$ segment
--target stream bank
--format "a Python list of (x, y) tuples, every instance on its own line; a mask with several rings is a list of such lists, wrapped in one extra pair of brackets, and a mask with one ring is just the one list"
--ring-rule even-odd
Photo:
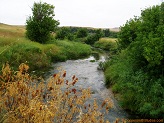
[(54, 68), (50, 70), (47, 74), (48, 76), (52, 76), (55, 73), (57, 73), (61, 71), (61, 70), (65, 70), (67, 72), (67, 76), (66, 79), (70, 80), (72, 76), (75, 75), (78, 79), (79, 80), (75, 87), (77, 88), (81, 88), (85, 89), (87, 88), (91, 88), (92, 96), (92, 100), (96, 99), (101, 106), (102, 101), (106, 99), (107, 99), (113, 102), (114, 106), (110, 109), (108, 114), (105, 117), (106, 120), (107, 118), (110, 122), (114, 122), (116, 119), (117, 118), (124, 119), (130, 116), (119, 106), (118, 102), (114, 97), (114, 95), (111, 89), (107, 89), (105, 85), (105, 82), (104, 73), (102, 70), (98, 70), (98, 67), (100, 62), (104, 62), (106, 60), (107, 56), (105, 53), (100, 53), (98, 56), (100, 57), (95, 57), (96, 55), (94, 54), (89, 57), (84, 59), (72, 60), (68, 60), (65, 62), (61, 62), (55, 63), (51, 66)]

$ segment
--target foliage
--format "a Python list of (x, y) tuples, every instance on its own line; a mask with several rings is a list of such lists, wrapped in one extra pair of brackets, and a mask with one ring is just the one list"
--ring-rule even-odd
[(60, 40), (67, 39), (71, 41), (83, 42), (84, 44), (84, 42), (88, 44), (91, 44), (92, 45), (102, 37), (106, 37), (117, 38), (117, 36), (118, 32), (110, 31), (110, 29), (97, 29), (93, 28), (79, 27), (58, 27), (57, 29), (55, 38)]
[(90, 34), (92, 35), (88, 35), (85, 41), (86, 44), (92, 45), (97, 41), (99, 40), (98, 36), (95, 34)]
[(115, 54), (117, 50), (117, 41), (116, 43), (117, 39), (111, 38), (100, 38), (100, 40), (94, 43), (94, 47), (104, 49), (102, 50), (110, 51), (110, 54)]
[(7, 62), (11, 64), (14, 68), (18, 67), (20, 63), (24, 62), (28, 63), (31, 67), (30, 66), (30, 71), (31, 71), (43, 68), (49, 67), (52, 61), (52, 58), (55, 56), (60, 52), (60, 48), (55, 45), (51, 45), (51, 46), (47, 44), (43, 45), (35, 42), (31, 42), (23, 38), (21, 38), (20, 41), (15, 42), (15, 44), (10, 44), (5, 46), (6, 48), (0, 55), (1, 56), (0, 61), (1, 65)]
[(105, 100), (99, 106), (95, 99), (92, 103), (87, 103), (87, 99), (91, 98), (91, 94), (90, 89), (79, 89), (75, 88), (75, 84), (78, 82), (78, 78), (74, 75), (71, 81), (65, 79), (66, 75), (66, 71), (60, 72), (62, 73), (55, 74), (51, 77), (45, 82), (44, 80), (39, 78), (35, 79), (28, 74), (27, 72), (29, 68), (26, 64), (22, 64), (19, 66), (19, 70), (14, 72), (9, 66), (7, 63), (2, 69), (2, 73), (0, 77), (0, 122), (20, 123), (25, 122), (43, 123), (46, 122), (65, 123), (70, 122), (79, 123), (83, 123), (85, 122), (90, 123), (94, 122), (95, 123), (105, 123), (103, 122), (110, 123), (104, 120), (104, 113), (101, 112), (102, 109), (105, 108), (107, 113), (112, 106), (112, 102)]
[(164, 8), (164, 2), (160, 5), (154, 6), (146, 9), (141, 12), (141, 17), (136, 17), (127, 22), (121, 29), (119, 33), (119, 39), (118, 41), (120, 53), (114, 57), (110, 62), (109, 60), (105, 68), (106, 84), (109, 85), (113, 85), (114, 91), (120, 93), (121, 104), (125, 109), (129, 109), (134, 112), (141, 115), (141, 117), (145, 118), (164, 118), (164, 112), (163, 108), (164, 100), (164, 58), (164, 36), (163, 38), (164, 30), (164, 22), (163, 18)]
[(88, 33), (86, 28), (80, 28), (77, 32), (77, 38), (83, 38), (88, 36)]
[(109, 29), (104, 29), (102, 30), (103, 36), (104, 37), (117, 38), (118, 38), (118, 35), (117, 37), (118, 33), (117, 31), (112, 31)]
[(120, 32), (115, 31), (111, 31), (110, 36), (108, 37), (114, 38), (118, 38), (118, 33)]
[(59, 27), (56, 29), (55, 38), (55, 39), (60, 40), (62, 40), (66, 39), (67, 41), (67, 39), (72, 41), (74, 38), (75, 36), (73, 31), (72, 33), (71, 27)]
[(95, 33), (89, 35), (86, 40), (85, 43), (92, 45), (102, 37), (103, 37), (103, 33), (101, 29), (97, 29), (96, 31), (95, 29)]
[[(31, 42), (27, 40), (22, 38), (21, 41), (18, 41), (13, 44), (3, 46), (4, 49), (2, 49), (0, 60), (1, 65), (6, 62), (10, 63), (13, 67), (17, 67), (20, 63), (24, 62), (28, 63), (31, 67), (30, 66), (30, 71), (46, 68), (50, 67), (51, 63), (51, 62), (64, 61), (68, 59), (73, 59), (82, 58), (87, 56), (91, 53), (91, 49), (88, 45), (76, 42), (64, 41), (54, 41), (48, 44), (40, 44), (35, 42)], [(4, 41), (5, 43), (7, 42), (5, 41)]]
[(54, 29), (58, 26), (56, 25), (60, 25), (58, 24), (60, 23), (52, 18), (56, 15), (54, 15), (54, 6), (46, 3), (38, 2), (39, 3), (34, 3), (33, 7), (32, 8), (32, 13), (33, 15), (29, 17), (26, 21), (26, 31), (27, 29), (26, 35), (30, 40), (35, 41), (40, 43), (44, 43), (49, 40), (51, 35), (49, 34), (54, 31)]
[(97, 29), (95, 33), (98, 40), (102, 37), (104, 36), (102, 35), (104, 35), (102, 30), (101, 29)]
[(105, 37), (109, 37), (111, 33), (110, 29), (105, 29), (103, 30), (104, 36)]
[(52, 43), (60, 47), (61, 47), (60, 57), (61, 56), (63, 55), (65, 58), (66, 59), (76, 59), (85, 57), (89, 55), (90, 53), (91, 55), (91, 47), (89, 45), (83, 44), (80, 42), (71, 42), (67, 40), (56, 40), (58, 41), (49, 42)]
[(133, 19), (129, 19), (131, 20), (127, 21), (125, 25), (120, 28), (121, 30), (119, 33), (118, 40), (119, 38), (119, 45), (121, 49), (123, 49), (127, 48), (130, 44), (131, 43), (136, 39), (137, 35), (136, 33), (138, 29), (138, 27), (140, 23), (139, 19), (136, 17)]
[(61, 40), (67, 39), (68, 35), (69, 37), (70, 32), (69, 28), (63, 27), (62, 27), (57, 30), (55, 38)]
[[(21, 26), (14, 26), (6, 25), (2, 24), (4, 25), (0, 25), (0, 66), (1, 68), (4, 63), (8, 62), (12, 67), (17, 68), (22, 62), (27, 64), (30, 65), (30, 71), (36, 71), (40, 69), (45, 69), (49, 68), (52, 62), (63, 61), (67, 60), (68, 59), (73, 59), (82, 58), (87, 56), (91, 53), (91, 49), (88, 45), (76, 42), (71, 42), (58, 40), (50, 42), (46, 44), (41, 44), (36, 42), (32, 42), (24, 37), (25, 28)], [(68, 50), (64, 48), (69, 47)]]

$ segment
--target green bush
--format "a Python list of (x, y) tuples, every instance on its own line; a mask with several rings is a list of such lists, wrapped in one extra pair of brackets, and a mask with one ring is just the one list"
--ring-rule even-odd
[(110, 54), (116, 54), (117, 50), (117, 41), (116, 43), (117, 39), (111, 38), (101, 38), (100, 40), (95, 42), (94, 45), (94, 47), (104, 49), (102, 50), (110, 51)]
[[(149, 71), (145, 71), (145, 70), (144, 66), (143, 68), (138, 70), (134, 69), (134, 64), (133, 60), (130, 60), (130, 58), (127, 52), (128, 51), (125, 51), (118, 55), (120, 56), (114, 56), (112, 60), (108, 61), (107, 65), (105, 65), (105, 75), (107, 87), (113, 85), (113, 91), (120, 94), (121, 101), (120, 102), (122, 106), (123, 107), (136, 113), (142, 115), (142, 117), (146, 117), (146, 118), (150, 117), (155, 118), (163, 118), (163, 112), (162, 108), (164, 101), (163, 103), (164, 94), (163, 96), (164, 88), (164, 84), (163, 86), (164, 79), (163, 77), (157, 78), (151, 75)], [(144, 105), (145, 102), (149, 103), (152, 107), (152, 108), (148, 110)]]
[(160, 5), (154, 6), (143, 11), (142, 10), (141, 17), (132, 19), (125, 24), (121, 29), (119, 33), (119, 38), (118, 42), (120, 50), (120, 53), (112, 58), (107, 64), (105, 69), (106, 83), (108, 85), (113, 85), (114, 92), (119, 92), (121, 96), (120, 95), (121, 101), (121, 105), (126, 109), (128, 109), (136, 113), (141, 115), (141, 118), (164, 118), (164, 109), (163, 111), (164, 97), (164, 56), (163, 52), (164, 50), (163, 33), (164, 35), (163, 28), (164, 20), (163, 16), (164, 10), (164, 2)]
[(87, 44), (93, 45), (95, 42), (99, 40), (98, 36), (95, 34), (90, 34), (92, 35), (88, 35), (85, 42)]
[(61, 40), (67, 39), (69, 37), (70, 39), (69, 35), (70, 37), (70, 29), (66, 27), (60, 27), (62, 28), (58, 28), (56, 34), (55, 38)]
[(88, 30), (85, 28), (82, 28), (78, 29), (76, 36), (78, 38), (83, 38), (88, 36)]

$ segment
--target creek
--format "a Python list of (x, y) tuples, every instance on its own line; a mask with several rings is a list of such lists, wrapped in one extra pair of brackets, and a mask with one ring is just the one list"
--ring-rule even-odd
[[(106, 53), (99, 53), (98, 55), (94, 54), (89, 57), (84, 59), (72, 60), (68, 60), (65, 62), (61, 62), (55, 63), (52, 65), (53, 69), (51, 69), (48, 73), (47, 72), (48, 76), (52, 76), (55, 73), (57, 73), (62, 70), (66, 70), (67, 74), (67, 77), (66, 77), (68, 80), (72, 78), (73, 74), (74, 76), (75, 74), (78, 79), (79, 80), (76, 85), (76, 88), (91, 88), (92, 96), (92, 100), (96, 99), (100, 105), (104, 101), (102, 100), (108, 99), (113, 102), (113, 106), (109, 111), (109, 113), (105, 115), (105, 119), (107, 119), (111, 122), (113, 122), (117, 119), (115, 118), (125, 119), (129, 117), (129, 115), (119, 106), (118, 101), (114, 98), (114, 94), (113, 94), (111, 89), (107, 89), (105, 85), (105, 80), (103, 71), (98, 69), (99, 63), (105, 61), (107, 57)], [(95, 57), (96, 56), (98, 57)]]

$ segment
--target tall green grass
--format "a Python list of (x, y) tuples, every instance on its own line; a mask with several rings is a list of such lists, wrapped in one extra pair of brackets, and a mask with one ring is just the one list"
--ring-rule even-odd
[[(16, 67), (21, 63), (25, 63), (25, 62), (31, 66), (31, 70), (39, 69), (40, 68), (44, 67), (48, 67), (50, 63), (50, 60), (44, 51), (44, 47), (46, 47), (46, 45), (44, 46), (38, 43), (34, 42), (32, 42), (24, 38), (21, 38), (20, 41), (15, 41), (14, 39), (3, 41), (1, 39), (0, 52), (1, 50), (0, 59), (0, 65), (5, 64), (3, 63), (7, 62), (12, 65), (10, 66)], [(10, 43), (11, 42), (13, 43)]]
[(80, 43), (81, 42), (71, 42), (67, 40), (57, 40), (52, 42), (50, 42), (56, 45), (61, 48), (61, 50), (60, 54), (66, 57), (66, 59), (76, 59), (85, 57), (91, 54), (91, 47), (89, 45)]
[(115, 54), (117, 50), (117, 41), (116, 43), (117, 39), (115, 38), (101, 38), (100, 40), (94, 43), (94, 47), (102, 49), (108, 51), (110, 51), (111, 54)]
[[(76, 42), (62, 41), (54, 41), (53, 44), (41, 44), (34, 42), (28, 41), (30, 40), (24, 39), (22, 37), (21, 41), (12, 43), (11, 44), (4, 41), (4, 44), (1, 40), (0, 51), (0, 61), (1, 65), (0, 67), (6, 62), (8, 62), (13, 66), (17, 67), (20, 63), (24, 63), (25, 62), (30, 65), (31, 69), (29, 70), (33, 70), (42, 68), (49, 67), (52, 62), (63, 61), (67, 60), (68, 59), (73, 59), (82, 58), (87, 56), (91, 53), (91, 49), (90, 46), (80, 43)], [(11, 40), (8, 42), (12, 42)]]

